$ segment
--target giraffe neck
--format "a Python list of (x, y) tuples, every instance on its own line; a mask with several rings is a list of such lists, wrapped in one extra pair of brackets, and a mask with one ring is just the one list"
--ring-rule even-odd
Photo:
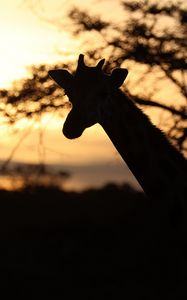
[(166, 200), (177, 199), (178, 194), (181, 190), (182, 180), (185, 180), (186, 164), (186, 160), (169, 142), (165, 136), (157, 127), (153, 125), (149, 119), (120, 89), (112, 92), (109, 98), (105, 101), (100, 109), (100, 120), (99, 122), (126, 163), (138, 181), (149, 198), (157, 200)]

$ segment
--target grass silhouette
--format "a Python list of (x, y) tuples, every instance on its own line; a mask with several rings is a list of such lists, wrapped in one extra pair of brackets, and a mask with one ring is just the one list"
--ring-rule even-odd
[(143, 296), (152, 299), (160, 299), (165, 296), (174, 299), (178, 299), (184, 295), (186, 282), (185, 273), (185, 257), (182, 245), (175, 234), (164, 225), (159, 205), (155, 206), (147, 200), (143, 194), (134, 190), (129, 186), (109, 184), (100, 189), (92, 189), (81, 192), (67, 192), (52, 188), (41, 187), (25, 189), (21, 191), (13, 192), (1, 191), (0, 212), (0, 238), (1, 290), (7, 298), (32, 299), (75, 299), (79, 297), (83, 299), (118, 299), (122, 296), (127, 299), (139, 299)]

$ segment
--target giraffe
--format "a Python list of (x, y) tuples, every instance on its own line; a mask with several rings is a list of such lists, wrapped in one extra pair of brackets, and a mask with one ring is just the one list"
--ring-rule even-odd
[(100, 60), (95, 67), (86, 66), (84, 60), (84, 55), (80, 53), (76, 71), (72, 75), (68, 70), (62, 69), (50, 70), (48, 75), (59, 85), (64, 89), (72, 105), (63, 127), (63, 133), (67, 138), (72, 139), (80, 137), (85, 129), (97, 123), (101, 125), (123, 159), (143, 189), (148, 198), (154, 202), (163, 202), (166, 214), (168, 220), (175, 228), (180, 224), (184, 224), (187, 195), (187, 179), (186, 181), (187, 167), (186, 160), (183, 156), (168, 140), (162, 131), (153, 124), (149, 118), (120, 88), (128, 74), (128, 70), (124, 68), (115, 68), (110, 75), (103, 72), (103, 67), (105, 59)]

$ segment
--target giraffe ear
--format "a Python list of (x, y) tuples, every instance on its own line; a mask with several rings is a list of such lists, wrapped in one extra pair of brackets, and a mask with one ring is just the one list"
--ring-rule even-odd
[(124, 68), (117, 68), (113, 70), (111, 76), (111, 80), (113, 84), (114, 87), (119, 88), (123, 83), (128, 74), (128, 70)]
[(96, 68), (101, 69), (102, 69), (103, 66), (105, 62), (105, 59), (101, 59), (103, 60), (100, 60), (96, 66)]
[(57, 69), (59, 70), (50, 70), (48, 73), (51, 78), (60, 86), (64, 89), (67, 90), (70, 86), (73, 79), (73, 75), (66, 70), (62, 69)]

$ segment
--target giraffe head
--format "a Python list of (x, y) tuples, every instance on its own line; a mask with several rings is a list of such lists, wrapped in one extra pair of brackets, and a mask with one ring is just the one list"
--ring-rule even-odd
[(104, 63), (104, 59), (100, 60), (95, 67), (89, 67), (85, 65), (84, 60), (84, 55), (80, 54), (79, 56), (77, 68), (74, 75), (73, 75), (64, 69), (50, 70), (49, 74), (65, 91), (72, 105), (71, 111), (69, 113), (64, 124), (63, 131), (64, 135), (69, 139), (78, 138), (83, 132), (87, 128), (99, 122), (99, 110), (102, 104), (109, 96), (112, 90), (117, 89), (122, 85), (128, 73), (127, 69), (118, 68), (114, 69), (111, 75), (108, 75), (103, 72), (102, 67)]

